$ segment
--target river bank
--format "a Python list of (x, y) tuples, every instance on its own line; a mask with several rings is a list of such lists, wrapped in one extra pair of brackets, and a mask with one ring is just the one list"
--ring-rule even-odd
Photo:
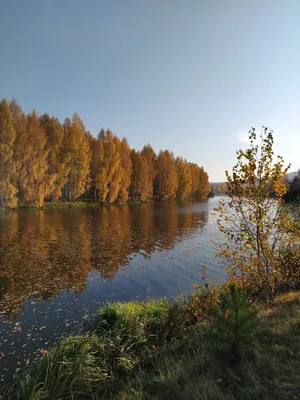
[[(140, 204), (163, 203), (179, 203), (183, 201), (175, 199), (173, 200), (159, 200), (155, 199), (141, 200), (130, 200), (125, 202), (117, 201), (112, 203), (106, 202), (85, 200), (81, 201), (67, 201), (49, 202), (45, 202), (42, 207), (34, 204), (19, 204), (16, 208), (12, 209), (3, 207), (0, 207), (0, 211), (10, 211), (27, 210), (50, 209), (76, 208), (93, 208), (111, 206), (135, 205)], [(202, 199), (187, 199), (183, 202), (202, 202), (214, 196), (210, 196)]]
[[(142, 200), (134, 200), (126, 202), (116, 202), (112, 203), (96, 201), (75, 201), (71, 202), (67, 201), (51, 202), (44, 202), (43, 206), (39, 206), (32, 204), (21, 204), (14, 208), (13, 211), (24, 210), (52, 209), (73, 208), (91, 208), (109, 206), (123, 205), (142, 204), (153, 203), (155, 200), (140, 201)], [(0, 211), (10, 211), (12, 210), (4, 207), (0, 207)]]
[[(248, 331), (252, 332), (254, 336), (247, 335), (240, 342), (238, 352), (233, 356), (232, 348), (233, 338), (229, 335), (226, 342), (219, 337), (219, 326), (221, 320), (220, 295), (223, 289), (213, 289), (205, 291), (199, 291), (175, 303), (171, 303), (165, 299), (151, 300), (144, 302), (111, 303), (102, 308), (98, 312), (85, 326), (84, 330), (81, 334), (62, 338), (51, 350), (43, 349), (43, 355), (36, 363), (27, 366), (26, 373), (20, 371), (13, 386), (6, 389), (6, 396), (10, 399), (105, 399), (201, 399), (207, 400), (264, 398), (286, 400), (299, 397), (300, 391), (299, 381), (300, 365), (300, 292), (291, 292), (278, 295), (272, 306), (268, 308), (258, 302), (248, 305)], [(226, 319), (230, 321), (230, 309)]]

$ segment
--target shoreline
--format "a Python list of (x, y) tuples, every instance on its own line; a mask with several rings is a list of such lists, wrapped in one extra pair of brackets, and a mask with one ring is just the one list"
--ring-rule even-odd
[(204, 199), (197, 199), (175, 200), (144, 200), (146, 201), (138, 200), (132, 200), (125, 202), (112, 202), (114, 203), (95, 201), (77, 201), (71, 202), (67, 201), (57, 202), (47, 202), (42, 206), (38, 206), (31, 204), (22, 204), (13, 209), (2, 207), (0, 207), (0, 212), (10, 212), (30, 210), (42, 210), (53, 209), (76, 208), (97, 208), (113, 206), (137, 205), (142, 204), (149, 204), (158, 203), (156, 204), (187, 202), (201, 202), (205, 201), (213, 197), (208, 197)]

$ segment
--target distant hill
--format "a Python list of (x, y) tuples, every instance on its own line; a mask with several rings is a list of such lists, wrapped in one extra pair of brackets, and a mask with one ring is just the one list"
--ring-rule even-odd
[[(212, 182), (211, 185), (213, 189), (215, 195), (223, 195), (224, 193), (223, 189), (222, 191), (222, 186), (226, 185), (225, 184), (225, 182)], [(289, 172), (287, 175), (289, 181), (291, 182), (298, 173), (299, 172), (293, 171), (295, 172)]]
[(215, 195), (223, 195), (224, 193), (223, 189), (222, 191), (222, 186), (226, 185), (225, 184), (225, 182), (214, 182), (212, 183), (211, 184), (211, 185), (213, 189)]
[(298, 173), (299, 172), (289, 172), (287, 175), (289, 181), (292, 181), (294, 178)]

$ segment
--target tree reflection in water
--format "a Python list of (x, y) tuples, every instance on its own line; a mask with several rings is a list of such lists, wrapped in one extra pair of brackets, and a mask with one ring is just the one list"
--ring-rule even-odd
[(126, 206), (115, 206), (81, 210), (77, 209), (22, 212), (13, 212), (0, 220), (0, 312), (10, 320), (14, 319), (27, 298), (48, 300), (58, 295), (64, 289), (80, 294), (85, 288), (88, 273), (93, 270), (98, 270), (103, 278), (113, 280), (120, 267), (129, 265), (131, 253), (140, 253), (150, 259), (152, 253), (171, 249), (179, 242), (191, 236), (208, 222), (208, 212), (184, 212), (183, 204), (174, 202), (163, 204), (146, 204)]

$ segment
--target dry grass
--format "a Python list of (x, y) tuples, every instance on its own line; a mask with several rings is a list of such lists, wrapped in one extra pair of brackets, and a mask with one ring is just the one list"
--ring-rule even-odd
[(150, 375), (142, 372), (124, 390), (122, 395), (118, 395), (115, 399), (140, 400), (152, 399), (209, 400), (252, 400), (256, 399), (269, 400), (285, 400), (300, 399), (300, 292), (292, 292), (279, 296), (276, 300), (274, 306), (270, 309), (261, 308), (259, 315), (259, 331), (258, 336), (252, 347), (246, 354), (239, 363), (231, 363), (224, 359), (219, 359), (214, 353), (212, 344), (202, 330), (196, 329), (191, 336), (187, 337), (178, 349), (169, 350), (157, 360), (155, 373)]

